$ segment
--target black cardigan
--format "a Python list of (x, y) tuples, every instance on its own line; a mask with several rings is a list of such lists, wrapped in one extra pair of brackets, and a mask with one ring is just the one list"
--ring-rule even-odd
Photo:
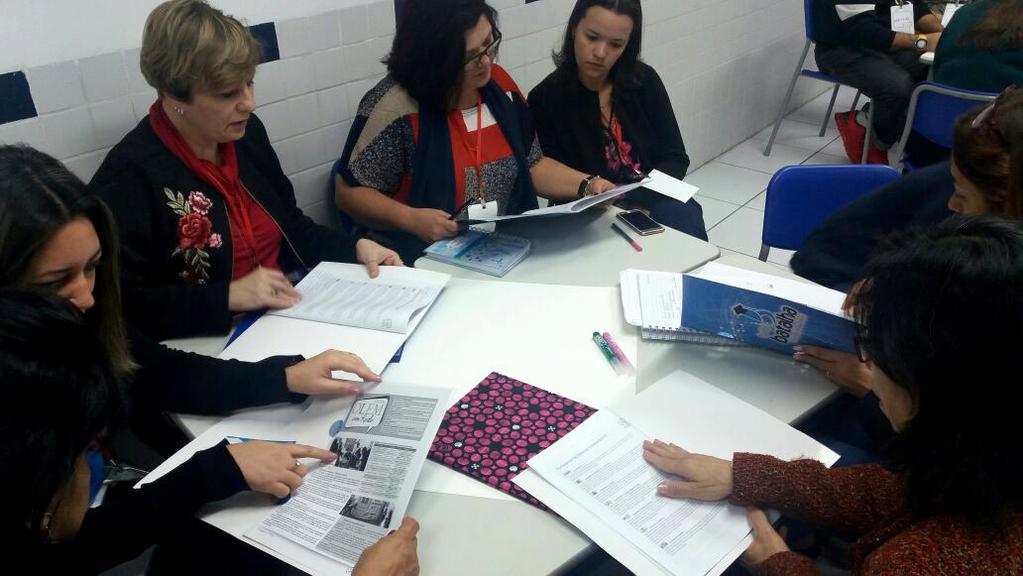
[[(224, 333), (230, 328), (232, 316), (228, 309), (228, 294), (233, 264), (231, 238), (226, 203), (215, 189), (197, 178), (166, 148), (152, 129), (147, 116), (109, 153), (90, 183), (90, 189), (110, 206), (120, 231), (125, 314), (128, 320), (158, 340), (207, 333)], [(245, 136), (236, 143), (240, 178), (255, 200), (264, 207), (283, 233), (280, 262), (285, 271), (312, 267), (322, 261), (355, 262), (355, 239), (315, 223), (297, 207), (292, 184), (283, 171), (260, 120), (254, 114), (249, 120)], [(208, 213), (213, 232), (221, 235), (223, 244), (218, 248), (206, 248), (210, 258), (209, 280), (198, 284), (186, 282), (180, 275), (188, 269), (182, 253), (174, 254), (178, 246), (178, 216), (169, 205), (165, 190), (180, 193), (187, 199), (191, 191), (201, 191), (212, 203)]]
[(244, 408), (287, 402), (302, 402), (307, 396), (290, 392), (287, 387), (285, 368), (301, 360), (302, 356), (275, 356), (256, 362), (227, 360), (171, 349), (156, 342), (140, 330), (128, 326), (131, 354), (139, 367), (128, 387), (131, 406), (131, 428), (141, 440), (165, 457), (180, 449), (188, 440), (179, 429), (164, 417), (164, 411), (204, 415), (218, 415)]
[[(546, 78), (529, 93), (528, 99), (543, 153), (571, 167), (589, 174), (597, 174), (611, 181), (617, 180), (609, 171), (604, 152), (604, 128), (601, 121), (599, 95), (580, 84), (575, 66), (562, 66)], [(620, 121), (624, 137), (633, 145), (632, 154), (645, 174), (655, 169), (680, 179), (685, 176), (690, 163), (676, 118), (664, 85), (655, 70), (639, 61), (636, 73), (638, 85), (631, 87), (616, 87), (613, 95), (615, 115)]]
[(846, 292), (860, 276), (864, 266), (882, 238), (893, 232), (920, 225), (934, 225), (952, 214), (946, 205), (955, 187), (950, 171), (950, 162), (946, 161), (917, 170), (846, 205), (827, 218), (815, 228), (792, 258), (790, 265), (795, 273), (817, 283)]
[(226, 448), (226, 441), (217, 446), (197, 453), (192, 458), (160, 479), (138, 490), (130, 490), (120, 498), (114, 498), (97, 508), (88, 511), (76, 537), (65, 543), (45, 545), (30, 539), (22, 543), (11, 542), (13, 556), (7, 562), (35, 574), (97, 574), (135, 558), (150, 546), (176, 534), (192, 521), (197, 510), (206, 503), (224, 499), (248, 488), (241, 472)]

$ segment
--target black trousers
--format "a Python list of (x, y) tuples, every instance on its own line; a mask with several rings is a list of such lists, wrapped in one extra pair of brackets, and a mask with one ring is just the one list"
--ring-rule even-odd
[(856, 88), (872, 99), (871, 114), (873, 128), (878, 141), (890, 146), (900, 138), (906, 119), (906, 114), (913, 89), (917, 83), (926, 79), (929, 67), (919, 61), (920, 53), (914, 50), (883, 51), (859, 47), (825, 47), (818, 45), (815, 49), (815, 59), (820, 70), (845, 84)]

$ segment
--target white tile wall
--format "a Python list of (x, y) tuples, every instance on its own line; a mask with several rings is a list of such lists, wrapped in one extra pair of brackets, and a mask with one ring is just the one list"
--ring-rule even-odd
[[(798, 0), (646, 0), (643, 57), (659, 71), (673, 103), (695, 169), (757, 133), (772, 121), (802, 45), (802, 3)], [(301, 207), (319, 221), (333, 223), (327, 173), (340, 152), (362, 95), (386, 72), (380, 61), (389, 50), (394, 32), (394, 0), (374, 0), (324, 14), (275, 22), (281, 60), (259, 66), (256, 79), (257, 114), (263, 119), (286, 172), (293, 178)], [(128, 45), (121, 51), (26, 70), (40, 117), (0, 126), (0, 141), (25, 141), (65, 160), (82, 178), (90, 178), (109, 147), (145, 115), (156, 96), (138, 70), (139, 48)], [(552, 70), (551, 51), (559, 45), (573, 0), (543, 0), (526, 5), (522, 0), (489, 0), (498, 11), (504, 39), (500, 60), (526, 93)], [(787, 128), (772, 157), (763, 163), (752, 156), (754, 145), (729, 152), (721, 161), (740, 163), (744, 168), (769, 172), (776, 163), (799, 155), (817, 141), (810, 135)], [(802, 79), (791, 104), (793, 109), (826, 89), (826, 85)], [(726, 203), (709, 210), (717, 220), (728, 216)]]

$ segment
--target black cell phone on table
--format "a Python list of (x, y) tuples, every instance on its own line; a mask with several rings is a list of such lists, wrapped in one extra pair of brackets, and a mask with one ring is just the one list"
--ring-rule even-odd
[(664, 231), (664, 227), (640, 210), (636, 209), (619, 212), (616, 217), (623, 222), (639, 235), (644, 236), (660, 233)]

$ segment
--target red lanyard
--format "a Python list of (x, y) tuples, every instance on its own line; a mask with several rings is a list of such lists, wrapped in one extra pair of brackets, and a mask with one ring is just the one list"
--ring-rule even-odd
[(477, 96), (477, 111), (476, 150), (475, 167), (478, 179), (478, 197), (482, 205), (487, 203), (484, 192), (484, 179), (482, 171), (482, 155), (483, 137), (482, 114), (482, 100), (479, 94)]

